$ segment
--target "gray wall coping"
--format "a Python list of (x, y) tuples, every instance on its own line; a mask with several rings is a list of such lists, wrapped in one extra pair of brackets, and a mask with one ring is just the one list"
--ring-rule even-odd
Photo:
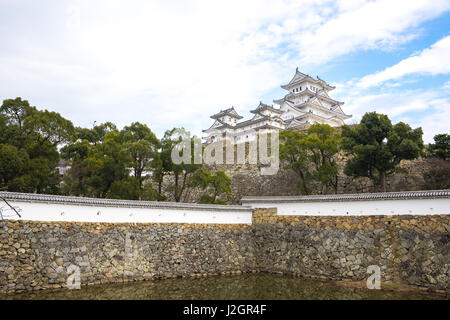
[(149, 201), (127, 200), (82, 197), (66, 196), (42, 194), (21, 193), (11, 192), (0, 192), (0, 199), (2, 198), (8, 201), (32, 202), (55, 203), (69, 205), (83, 205), (117, 207), (124, 207), (158, 209), (198, 210), (232, 211), (248, 212), (251, 213), (252, 211), (251, 207), (238, 205), (222, 205), (202, 204), (186, 203)]
[(357, 201), (380, 200), (397, 200), (420, 199), (450, 198), (450, 189), (446, 189), (444, 190), (409, 191), (395, 192), (373, 193), (341, 194), (321, 195), (299, 196), (250, 196), (244, 197), (240, 200), (243, 204), (260, 203), (262, 202), (267, 203), (294, 202), (302, 202), (345, 201)]

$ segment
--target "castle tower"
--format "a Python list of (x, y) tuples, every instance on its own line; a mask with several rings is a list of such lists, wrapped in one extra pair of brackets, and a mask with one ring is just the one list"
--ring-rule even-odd
[(283, 99), (273, 100), (281, 107), (277, 108), (260, 102), (256, 109), (249, 111), (255, 115), (249, 120), (238, 122), (243, 117), (238, 114), (233, 107), (219, 112), (211, 117), (216, 122), (208, 129), (202, 131), (208, 135), (205, 137), (206, 143), (216, 141), (226, 136), (231, 137), (234, 143), (247, 141), (253, 139), (254, 132), (266, 132), (268, 133), (288, 129), (299, 129), (306, 128), (310, 125), (316, 123), (326, 124), (335, 127), (344, 125), (344, 120), (353, 117), (344, 113), (341, 107), (344, 103), (331, 98), (328, 93), (335, 88), (318, 77), (315, 79), (308, 75), (298, 71), (298, 67), (294, 76), (288, 84), (280, 86), (288, 92)]
[(280, 105), (280, 109), (283, 113), (281, 117), (286, 123), (286, 129), (292, 128), (315, 123), (329, 124), (331, 126), (340, 126), (344, 125), (344, 120), (351, 118), (351, 115), (346, 115), (340, 107), (345, 103), (334, 100), (327, 93), (336, 88), (331, 86), (318, 77), (315, 79), (301, 72), (297, 69), (295, 75), (288, 84), (280, 86), (288, 92), (283, 99), (274, 100), (274, 103)]
[(202, 131), (207, 134), (206, 142), (209, 143), (217, 140), (222, 138), (227, 133), (233, 133), (238, 120), (242, 119), (243, 117), (239, 115), (233, 107), (231, 107), (209, 117), (215, 120), (215, 121), (211, 127)]

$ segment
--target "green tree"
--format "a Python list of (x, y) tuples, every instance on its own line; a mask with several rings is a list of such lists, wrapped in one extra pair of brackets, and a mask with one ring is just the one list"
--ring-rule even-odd
[(360, 123), (353, 128), (346, 126), (342, 126), (342, 144), (345, 151), (352, 156), (347, 162), (344, 170), (345, 174), (356, 177), (364, 176), (368, 177), (378, 184), (383, 192), (386, 191), (386, 177), (394, 172), (401, 160), (408, 159), (414, 159), (418, 157), (423, 150), (422, 132), (421, 128), (413, 129), (408, 125), (402, 122), (393, 125), (386, 115), (371, 112), (364, 115)]
[(153, 133), (146, 125), (135, 122), (128, 126), (126, 126), (121, 132), (123, 142), (126, 149), (132, 158), (131, 167), (132, 167), (134, 176), (138, 181), (140, 192), (143, 188), (143, 182), (146, 177), (143, 175), (144, 171), (150, 169), (151, 162), (155, 159), (155, 155), (159, 146), (159, 141)]
[(36, 111), (36, 108), (31, 106), (27, 100), (22, 100), (19, 96), (15, 99), (8, 99), (4, 100), (2, 105), (0, 108), (0, 113), (4, 114), (8, 117), (11, 124), (17, 125), (20, 130), (22, 129), (25, 119)]
[(43, 111), (37, 111), (32, 113), (23, 120), (23, 127), (27, 134), (31, 136), (38, 143), (42, 145), (48, 142), (51, 145), (55, 147), (63, 143), (70, 143), (74, 138), (75, 130), (72, 122), (64, 118), (58, 113), (45, 110)]
[(157, 190), (156, 190), (151, 182), (146, 182), (142, 190), (141, 195), (141, 200), (152, 201), (158, 200), (159, 201), (163, 200)]
[(89, 196), (88, 187), (88, 173), (89, 175), (87, 159), (89, 154), (90, 145), (88, 140), (79, 140), (74, 143), (66, 146), (61, 149), (61, 157), (66, 160), (70, 167), (63, 179), (62, 192), (67, 195), (84, 196)]
[(26, 117), (37, 111), (35, 107), (31, 107), (27, 101), (20, 98), (10, 99), (4, 100), (2, 105), (0, 108), (0, 143), (12, 145), (18, 148), (25, 148), (29, 142), (29, 138), (23, 129), (23, 123)]
[(4, 177), (1, 183), (7, 187), (10, 191), (58, 193), (59, 180), (59, 175), (56, 168), (59, 158), (58, 147), (62, 144), (69, 142), (73, 139), (74, 129), (71, 122), (55, 112), (43, 111), (38, 110), (30, 105), (27, 101), (20, 98), (4, 100), (0, 110), (0, 143), (6, 145), (15, 147), (16, 151), (12, 148), (4, 148), (9, 152), (3, 158), (4, 163), (0, 165), (3, 168), (18, 166), (15, 164), (6, 162), (11, 161), (19, 154), (21, 159), (27, 159), (27, 165), (21, 170), (15, 170), (14, 177), (7, 176), (8, 183)]
[(29, 165), (30, 161), (28, 155), (24, 149), (20, 149), (12, 145), (6, 144), (0, 144), (0, 186), (7, 186), (11, 187), (13, 180), (25, 174)]
[[(92, 146), (89, 151), (89, 155), (87, 159), (87, 166), (90, 173), (89, 181), (89, 185), (92, 189), (93, 196), (105, 198), (113, 185), (116, 181), (124, 180), (128, 180), (129, 174), (129, 168), (132, 160), (129, 154), (123, 144), (120, 135), (114, 131), (110, 131), (105, 136), (102, 143)], [(116, 182), (115, 190), (113, 194), (117, 196), (117, 190), (121, 189)], [(132, 198), (138, 198), (140, 194), (134, 194)]]
[[(109, 133), (118, 133), (117, 127), (112, 122), (107, 122), (97, 125), (92, 128), (83, 128), (79, 127), (75, 128), (74, 139), (75, 141), (65, 146), (61, 150), (61, 157), (66, 160), (70, 167), (66, 174), (63, 178), (62, 191), (65, 194), (80, 196), (106, 196), (108, 190), (101, 191), (99, 177), (92, 170), (95, 157), (100, 157), (103, 141)], [(116, 143), (122, 143), (118, 137), (115, 140)], [(88, 159), (90, 156), (90, 162)]]
[(449, 161), (450, 161), (450, 135), (448, 134), (438, 134), (434, 136), (434, 144), (429, 144), (428, 149), (428, 155), (431, 157), (437, 157), (444, 160)]
[(152, 176), (157, 185), (158, 200), (165, 200), (165, 196), (162, 195), (162, 188), (164, 177), (168, 175), (172, 171), (173, 167), (173, 163), (171, 157), (171, 153), (178, 140), (173, 139), (174, 134), (177, 129), (175, 128), (171, 130), (166, 130), (163, 137), (160, 142), (159, 147), (156, 151), (153, 159), (151, 165), (153, 175)]
[(76, 130), (76, 139), (86, 140), (90, 143), (94, 145), (101, 143), (107, 134), (112, 131), (119, 132), (115, 124), (110, 122), (106, 122), (99, 125), (95, 125), (92, 129), (87, 128), (83, 128), (77, 127)]
[(119, 199), (138, 200), (141, 194), (141, 190), (139, 185), (139, 181), (135, 177), (129, 176), (119, 180), (117, 180), (112, 183), (110, 188), (107, 193), (107, 198)]
[(219, 199), (220, 194), (226, 195), (227, 199), (230, 199), (232, 195), (231, 190), (231, 179), (222, 171), (218, 171), (214, 174), (204, 168), (199, 168), (193, 175), (191, 181), (192, 186), (199, 187), (203, 190), (210, 191), (202, 195), (199, 202), (204, 204), (208, 203), (213, 204), (226, 204), (226, 201)]
[(308, 134), (305, 139), (304, 146), (309, 152), (308, 157), (312, 163), (314, 168), (312, 172), (312, 178), (320, 182), (323, 188), (322, 193), (328, 194), (329, 187), (333, 188), (335, 193), (337, 193), (338, 181), (338, 169), (335, 156), (340, 150), (341, 136), (334, 128), (326, 124), (314, 124), (308, 128)]
[[(192, 151), (196, 137), (191, 137), (189, 132), (182, 128), (175, 128), (167, 132), (161, 142), (162, 146), (161, 155), (161, 160), (160, 164), (162, 164), (161, 171), (164, 173), (170, 174), (173, 178), (173, 182), (169, 184), (168, 191), (171, 192), (176, 202), (180, 202), (183, 198), (186, 199), (192, 186), (190, 182), (192, 175), (203, 165), (194, 163), (194, 153), (192, 152), (188, 163), (183, 162), (179, 164), (175, 164), (172, 160), (172, 150), (179, 147), (180, 143), (183, 141), (190, 141)], [(179, 150), (180, 157), (183, 157), (183, 151)]]
[(287, 130), (281, 131), (279, 136), (280, 142), (279, 152), (280, 160), (285, 164), (283, 169), (292, 169), (296, 173), (299, 178), (298, 186), (301, 190), (303, 194), (309, 194), (310, 192), (309, 184), (312, 177), (310, 170), (308, 154), (306, 146), (306, 142), (307, 136), (296, 131)]

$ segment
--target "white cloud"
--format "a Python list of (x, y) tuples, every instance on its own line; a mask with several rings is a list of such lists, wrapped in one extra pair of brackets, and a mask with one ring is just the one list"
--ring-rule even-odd
[(0, 9), (0, 99), (21, 96), (37, 106), (58, 111), (78, 125), (87, 126), (94, 121), (112, 121), (123, 127), (133, 121), (144, 122), (159, 133), (174, 126), (184, 126), (198, 133), (210, 124), (209, 115), (219, 110), (234, 105), (242, 114), (255, 106), (263, 95), (288, 80), (297, 64), (313, 71), (314, 67), (311, 63), (325, 63), (340, 55), (368, 48), (385, 48), (408, 40), (417, 33), (413, 27), (448, 10), (450, 5), (448, 1), (410, 1), (405, 5), (385, 0), (373, 1), (356, 0), (335, 2), (331, 0), (313, 1), (232, 0), (228, 1), (180, 1), (176, 3), (164, 1), (79, 1), (65, 2), (45, 1), (33, 2), (17, 0), (2, 2)]
[(400, 78), (406, 75), (419, 73), (420, 74), (429, 74), (433, 75), (440, 74), (446, 74), (450, 73), (450, 36), (447, 36), (438, 41), (430, 47), (415, 55), (403, 60), (396, 64), (382, 71), (363, 77), (358, 84), (358, 86), (365, 88), (378, 85), (386, 81)]
[(450, 91), (450, 81), (447, 81), (445, 84), (444, 82), (443, 89)]
[(401, 1), (382, 0), (380, 1), (363, 1), (339, 2), (338, 6), (340, 10), (337, 15), (327, 20), (317, 28), (313, 28), (296, 36), (301, 50), (300, 55), (302, 63), (325, 63), (337, 56), (354, 52), (358, 50), (388, 48), (410, 40), (416, 35), (414, 28), (422, 22), (437, 16), (450, 8), (450, 2), (446, 0), (429, 1), (425, 0), (418, 0), (405, 2)]

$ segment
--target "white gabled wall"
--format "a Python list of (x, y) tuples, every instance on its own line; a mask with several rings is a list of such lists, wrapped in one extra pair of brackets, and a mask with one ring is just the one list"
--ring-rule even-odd
[(11, 210), (3, 211), (4, 218), (10, 220), (52, 221), (89, 222), (128, 223), (189, 223), (212, 224), (251, 224), (252, 218), (252, 209), (239, 211), (227, 210), (222, 211), (211, 209), (206, 210), (190, 209), (158, 208), (115, 207), (91, 205), (79, 205), (56, 203), (32, 202), (25, 202), (10, 200), (8, 202), (13, 206), (19, 209), (20, 218)]
[(450, 214), (450, 198), (427, 199), (384, 200), (356, 201), (336, 201), (292, 202), (244, 202), (245, 205), (249, 205), (253, 208), (277, 208), (278, 215), (320, 216), (348, 216), (381, 215), (435, 215)]

